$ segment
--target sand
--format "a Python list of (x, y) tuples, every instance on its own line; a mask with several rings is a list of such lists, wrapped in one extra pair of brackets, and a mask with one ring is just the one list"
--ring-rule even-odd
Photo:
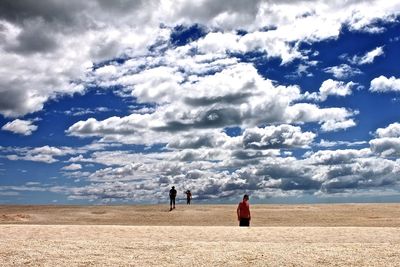
[(165, 206), (95, 206), (68, 207), (56, 206), (0, 206), (0, 266), (251, 266), (400, 266), (400, 205), (393, 204), (347, 205), (252, 205), (253, 219), (251, 228), (238, 228), (235, 219), (235, 206), (231, 205), (178, 206), (176, 210), (169, 213)]

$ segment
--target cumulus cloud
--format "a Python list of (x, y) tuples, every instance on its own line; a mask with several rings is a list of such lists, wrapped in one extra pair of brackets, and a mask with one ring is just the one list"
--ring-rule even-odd
[(16, 119), (3, 125), (1, 129), (5, 131), (9, 131), (15, 133), (15, 134), (19, 134), (27, 136), (32, 134), (33, 132), (37, 130), (38, 127), (32, 123), (34, 122), (30, 120), (24, 120)]
[(400, 155), (400, 139), (398, 138), (388, 137), (384, 137), (382, 138), (374, 139), (370, 141), (371, 150), (375, 153), (382, 155), (384, 157), (396, 156)]
[(94, 151), (100, 151), (105, 149), (119, 146), (118, 144), (108, 143), (109, 144), (99, 143), (95, 143), (76, 148), (63, 146), (59, 147), (51, 146), (47, 145), (39, 147), (5, 147), (2, 151), (5, 157), (11, 160), (21, 160), (41, 162), (48, 163), (53, 163), (59, 161), (63, 157), (70, 155), (78, 155), (77, 158), (83, 154)]
[(400, 137), (400, 123), (396, 123), (398, 122), (394, 123), (393, 123), (384, 128), (378, 128), (376, 131), (376, 136), (381, 138), (388, 137)]
[(9, 154), (5, 156), (10, 160), (21, 160), (41, 162), (48, 163), (53, 163), (59, 161), (54, 157), (59, 157), (73, 153), (72, 149), (64, 147), (65, 148), (59, 148), (51, 146), (46, 145), (46, 146), (31, 148), (23, 148), (13, 151), (13, 152), (17, 154)]
[(395, 92), (400, 91), (400, 79), (396, 78), (393, 76), (389, 78), (386, 77), (382, 75), (373, 79), (371, 82), (369, 90), (373, 92)]
[(372, 151), (384, 157), (396, 156), (400, 155), (400, 124), (396, 122), (391, 124), (384, 128), (378, 128), (375, 133), (376, 138), (369, 141), (370, 145)]
[(372, 152), (368, 149), (362, 149), (358, 150), (356, 149), (334, 150), (321, 150), (314, 153), (308, 158), (311, 164), (324, 165), (329, 165), (346, 164), (358, 159), (369, 156)]
[[(301, 44), (338, 38), (343, 27), (356, 31), (379, 32), (376, 20), (388, 21), (399, 12), (399, 5), (389, 0), (378, 4), (361, 1), (332, 2), (300, 1), (294, 5), (286, 1), (157, 1), (68, 1), (40, 1), (3, 1), (0, 5), (0, 55), (3, 63), (0, 67), (0, 113), (7, 117), (15, 117), (41, 110), (47, 101), (76, 93), (83, 94), (92, 88), (117, 90), (117, 96), (133, 98), (132, 114), (99, 119), (94, 117), (76, 122), (67, 129), (67, 135), (82, 137), (99, 137), (93, 144), (80, 148), (47, 146), (20, 148), (0, 147), (2, 155), (10, 160), (28, 160), (49, 163), (64, 161), (72, 164), (62, 167), (64, 175), (82, 179), (83, 186), (46, 188), (38, 186), (23, 189), (66, 193), (70, 198), (106, 201), (128, 200), (156, 202), (164, 199), (172, 183), (181, 190), (190, 188), (198, 200), (235, 198), (244, 191), (252, 192), (255, 198), (296, 195), (303, 193), (316, 194), (344, 193), (348, 190), (382, 188), (398, 184), (399, 162), (386, 156), (396, 155), (396, 135), (377, 132), (377, 141), (370, 140), (370, 148), (308, 152), (300, 159), (295, 157), (299, 149), (311, 148), (319, 129), (309, 125), (319, 125), (321, 132), (336, 131), (354, 126), (357, 112), (343, 107), (326, 107), (308, 101), (323, 102), (330, 96), (348, 96), (356, 83), (326, 80), (316, 93), (304, 93), (298, 85), (282, 85), (260, 74), (253, 63), (244, 63), (239, 56), (258, 52), (267, 60), (275, 58), (285, 67), (299, 60), (297, 74), (303, 74), (313, 64), (310, 58), (315, 51), (304, 51)], [(196, 22), (202, 33), (179, 44), (170, 38), (176, 33), (176, 26), (191, 28)], [(359, 69), (343, 64), (323, 70), (338, 79), (345, 79), (360, 73)], [(363, 55), (354, 57), (354, 64), (367, 64), (383, 54), (383, 47), (379, 47)], [(69, 115), (85, 115), (108, 110), (74, 108), (69, 111)], [(148, 151), (136, 152), (127, 146), (113, 147), (114, 142), (121, 144), (147, 145)], [(102, 167), (92, 172), (81, 172), (82, 163), (97, 163)], [(229, 128), (241, 129), (235, 136), (229, 136)], [(378, 88), (394, 87), (381, 85), (396, 82), (385, 79)], [(386, 147), (383, 138), (395, 139)]]
[[(155, 43), (168, 40), (172, 28), (177, 25), (192, 25), (196, 23), (202, 25), (206, 36), (188, 45), (202, 53), (224, 54), (228, 52), (241, 52), (262, 51), (269, 57), (281, 58), (283, 64), (287, 64), (296, 59), (306, 59), (307, 55), (299, 49), (299, 42), (313, 42), (338, 37), (343, 25), (348, 25), (351, 30), (373, 30), (373, 24), (378, 19), (384, 21), (391, 20), (393, 15), (398, 13), (399, 8), (396, 3), (389, 1), (377, 4), (366, 3), (362, 1), (352, 1), (344, 3), (314, 1), (297, 3), (295, 7), (286, 2), (253, 0), (245, 3), (204, 1), (197, 3), (186, 1), (179, 2), (151, 0), (147, 1), (115, 1), (111, 4), (100, 0), (84, 1), (73, 0), (66, 3), (59, 1), (45, 0), (39, 4), (34, 1), (2, 1), (0, 5), (1, 34), (0, 51), (2, 59), (0, 70), (0, 112), (3, 116), (16, 117), (41, 110), (48, 100), (78, 93), (84, 93), (88, 74), (97, 63), (119, 57), (135, 57), (139, 55), (149, 55), (149, 48)], [(382, 48), (378, 48), (360, 58), (360, 62), (367, 63), (382, 53)], [(238, 28), (246, 30), (247, 34), (239, 35), (234, 32)], [(113, 75), (111, 69), (103, 69), (102, 75)], [(271, 30), (265, 31), (265, 26)]]
[[(69, 127), (67, 133), (76, 136), (97, 136), (105, 138), (104, 140), (116, 140), (126, 143), (137, 143), (152, 144), (156, 139), (160, 143), (168, 143), (173, 136), (181, 132), (209, 130), (233, 126), (253, 127), (260, 124), (271, 124), (288, 123), (299, 124), (311, 122), (319, 122), (324, 131), (330, 131), (348, 128), (355, 125), (351, 117), (357, 114), (344, 108), (320, 108), (314, 104), (304, 103), (293, 103), (304, 98), (297, 86), (277, 86), (271, 81), (260, 76), (252, 64), (246, 63), (238, 63), (227, 67), (221, 71), (207, 75), (197, 76), (194, 81), (184, 79), (181, 73), (178, 73), (176, 67), (159, 67), (136, 74), (124, 75), (118, 79), (123, 81), (125, 86), (129, 88), (139, 103), (151, 103), (157, 106), (153, 113), (141, 114), (136, 113), (123, 117), (112, 117), (102, 121), (91, 118), (85, 121), (80, 121)], [(330, 85), (323, 84), (319, 98), (324, 99), (329, 95), (343, 95), (350, 94), (353, 83), (345, 83), (331, 81)], [(146, 81), (137, 84), (137, 80)], [(190, 96), (183, 92), (191, 92)]]
[(319, 92), (310, 93), (306, 92), (305, 97), (307, 99), (309, 99), (317, 101), (325, 101), (328, 97), (329, 96), (346, 96), (351, 94), (352, 92), (352, 88), (356, 85), (358, 85), (356, 83), (352, 82), (345, 83), (341, 81), (336, 81), (331, 79), (327, 79), (329, 80), (324, 81), (319, 89)]
[(300, 127), (295, 127), (291, 125), (281, 125), (279, 126), (271, 126), (263, 128), (250, 128), (245, 130), (243, 136), (243, 144), (245, 148), (262, 149), (284, 148), (293, 147), (308, 147), (313, 140), (316, 135), (311, 132), (301, 132)]
[(74, 171), (82, 169), (82, 165), (74, 163), (69, 165), (68, 165), (61, 168), (63, 170), (70, 171)]
[(374, 62), (375, 58), (380, 56), (383, 55), (384, 55), (383, 46), (379, 47), (378, 47), (366, 53), (365, 55), (361, 56), (355, 56), (349, 61), (353, 64), (359, 65), (370, 64)]
[(341, 64), (341, 65), (329, 67), (328, 67), (323, 70), (327, 73), (331, 73), (335, 78), (340, 79), (347, 79), (354, 76), (362, 74), (361, 70), (357, 68), (349, 66), (350, 65), (345, 64)]
[[(205, 165), (194, 162), (188, 165), (173, 157), (168, 161), (148, 163), (141, 164), (139, 157), (137, 162), (115, 167), (108, 167), (97, 171), (88, 177), (93, 183), (89, 185), (73, 189), (68, 192), (71, 198), (92, 199), (105, 199), (109, 201), (114, 201), (120, 199), (130, 199), (140, 196), (143, 201), (157, 202), (165, 196), (171, 184), (175, 184), (180, 192), (190, 188), (198, 201), (214, 199), (233, 199), (242, 191), (252, 192), (253, 198), (261, 197), (282, 196), (307, 192), (321, 196), (328, 194), (338, 194), (350, 192), (354, 195), (363, 190), (390, 187), (398, 185), (399, 163), (396, 161), (373, 157), (370, 149), (354, 150), (339, 150), (319, 151), (302, 160), (291, 157), (282, 158), (275, 156), (264, 157), (257, 163), (241, 167), (232, 172), (223, 171), (233, 161), (215, 162), (212, 157), (207, 159), (211, 161)], [(153, 178), (153, 171), (158, 174), (157, 179)]]

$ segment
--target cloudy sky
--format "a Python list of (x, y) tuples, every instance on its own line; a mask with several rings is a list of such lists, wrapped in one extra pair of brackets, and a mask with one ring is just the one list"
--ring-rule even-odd
[(105, 203), (166, 203), (170, 186), (175, 185), (180, 199), (186, 189), (192, 190), (196, 202), (227, 203), (238, 201), (244, 193), (249, 193), (253, 202), (311, 202), (400, 201), (400, 1), (339, 0), (335, 1), (227, 0), (178, 1), (158, 0), (93, 0), (89, 1), (71, 0), (2, 0), (0, 8), (0, 203), (60, 203), (64, 204)]

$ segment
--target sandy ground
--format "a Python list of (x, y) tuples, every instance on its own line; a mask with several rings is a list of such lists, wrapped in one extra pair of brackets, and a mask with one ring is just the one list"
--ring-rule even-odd
[[(0, 206), (0, 224), (51, 224), (116, 225), (171, 226), (236, 226), (236, 205), (179, 205), (170, 213), (168, 205), (143, 205), (121, 206), (4, 206)], [(321, 205), (251, 205), (252, 218), (252, 226), (349, 226), (400, 227), (400, 204), (323, 204)]]
[(253, 219), (251, 228), (238, 228), (233, 213), (236, 207), (231, 205), (209, 206), (182, 206), (171, 212), (166, 211), (165, 206), (71, 207), (21, 206), (0, 206), (0, 266), (400, 266), (400, 205), (379, 204), (377, 205), (252, 205)]

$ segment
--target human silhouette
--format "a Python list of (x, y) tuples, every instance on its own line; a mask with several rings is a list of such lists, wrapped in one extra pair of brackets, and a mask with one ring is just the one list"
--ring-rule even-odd
[(190, 205), (191, 203), (192, 195), (190, 190), (186, 190), (188, 191), (185, 191), (187, 201), (187, 205)]
[(239, 226), (243, 227), (244, 226), (250, 226), (250, 222), (251, 218), (249, 203), (249, 196), (246, 194), (245, 194), (242, 201), (239, 204), (237, 210), (237, 214), (239, 222)]
[(173, 209), (175, 209), (175, 201), (177, 193), (177, 191), (176, 191), (174, 186), (173, 185), (169, 192), (170, 202), (170, 212)]

